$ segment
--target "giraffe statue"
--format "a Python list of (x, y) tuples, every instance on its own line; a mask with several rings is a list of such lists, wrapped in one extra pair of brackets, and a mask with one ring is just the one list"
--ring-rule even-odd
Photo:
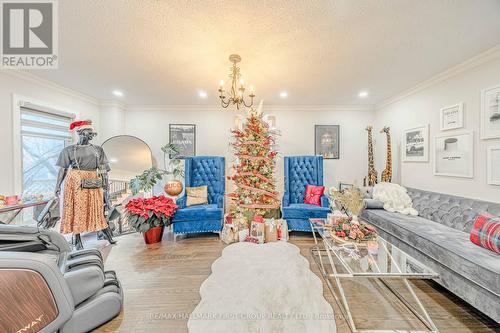
[(387, 149), (386, 166), (382, 173), (381, 174), (381, 182), (391, 182), (392, 178), (392, 153), (391, 140), (390, 127), (386, 126), (379, 132), (382, 133), (386, 133), (387, 143)]
[(364, 186), (374, 186), (378, 181), (377, 179), (378, 175), (376, 170), (375, 169), (374, 164), (373, 143), (372, 132), (373, 126), (370, 125), (366, 127), (366, 131), (368, 132), (368, 174), (364, 179), (363, 184), (364, 182)]

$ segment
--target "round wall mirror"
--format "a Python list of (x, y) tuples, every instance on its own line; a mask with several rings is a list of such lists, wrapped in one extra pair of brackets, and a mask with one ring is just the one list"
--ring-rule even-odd
[(142, 140), (136, 137), (127, 135), (119, 135), (106, 140), (102, 145), (110, 164), (111, 170), (108, 174), (110, 181), (124, 181), (128, 182), (136, 176), (142, 173), (143, 171), (152, 167), (153, 163), (152, 153), (150, 147)]

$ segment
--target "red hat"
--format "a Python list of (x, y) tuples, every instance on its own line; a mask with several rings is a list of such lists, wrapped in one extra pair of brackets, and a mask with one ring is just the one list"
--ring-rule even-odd
[(92, 125), (92, 121), (90, 120), (77, 120), (79, 121), (75, 121), (70, 124), (70, 128), (68, 128), (72, 131), (77, 131), (85, 129), (89, 129), (93, 130)]

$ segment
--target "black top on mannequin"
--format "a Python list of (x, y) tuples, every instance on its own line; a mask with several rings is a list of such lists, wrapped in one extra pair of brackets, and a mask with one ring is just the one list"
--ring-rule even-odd
[[(98, 146), (91, 146), (91, 141), (97, 134), (91, 129), (87, 128), (77, 131), (79, 138), (77, 144), (66, 147), (61, 154), (60, 161), (63, 160), (63, 165), (61, 165), (56, 183), (55, 193), (56, 197), (59, 197), (61, 190), (62, 184), (67, 174), (69, 166), (74, 167), (78, 164), (81, 169), (88, 170), (96, 170), (96, 168), (100, 168), (103, 184), (105, 211), (108, 212), (111, 207), (109, 199), (108, 184), (109, 184), (107, 172), (110, 170), (102, 148)], [(100, 157), (96, 159), (96, 150)], [(92, 149), (84, 149), (89, 147)], [(76, 160), (78, 157), (78, 163)], [(103, 165), (98, 165), (102, 163)]]

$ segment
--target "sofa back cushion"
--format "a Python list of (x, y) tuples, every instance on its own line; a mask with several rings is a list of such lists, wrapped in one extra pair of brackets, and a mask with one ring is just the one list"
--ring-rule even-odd
[(285, 193), (290, 196), (288, 199), (290, 204), (303, 203), (306, 189), (306, 185), (310, 185), (323, 186), (323, 156), (286, 156), (284, 160), (285, 174)]
[(219, 196), (224, 194), (225, 188), (225, 161), (224, 157), (208, 156), (198, 156), (194, 157), (185, 158), (185, 187), (192, 187), (207, 186), (208, 198), (208, 204), (216, 204), (216, 201)]
[(413, 201), (413, 206), (418, 212), (419, 216), (461, 231), (468, 233), (472, 230), (476, 217), (484, 211), (496, 216), (500, 216), (500, 204), (439, 193), (421, 190), (412, 188), (408, 188), (408, 193)]

